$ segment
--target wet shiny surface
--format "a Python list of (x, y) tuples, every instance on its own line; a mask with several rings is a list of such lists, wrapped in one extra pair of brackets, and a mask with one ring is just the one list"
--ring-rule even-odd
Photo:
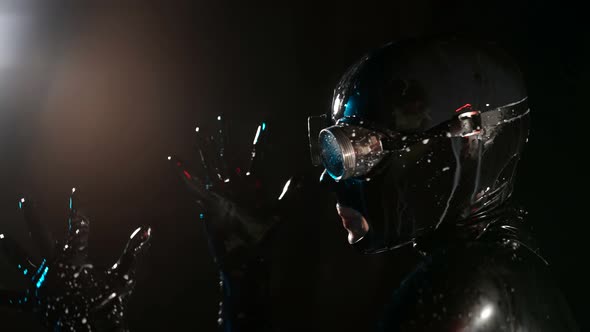
[(480, 211), (498, 206), (511, 195), (515, 168), (528, 135), (529, 116), (524, 87), (518, 68), (504, 53), (491, 43), (450, 38), (411, 40), (388, 44), (364, 57), (347, 71), (335, 89), (331, 116), (333, 123), (352, 124), (387, 134), (387, 140), (382, 143), (388, 154), (365, 175), (333, 183), (332, 187), (340, 203), (361, 212), (371, 227), (362, 242), (362, 251), (373, 252), (405, 245), (447, 221), (453, 223)]
[(50, 251), (42, 251), (46, 258), (39, 262), (34, 262), (22, 248), (7, 234), (0, 234), (0, 248), (11, 260), (28, 285), (24, 291), (5, 292), (0, 299), (2, 305), (33, 312), (47, 328), (53, 331), (127, 331), (125, 321), (126, 305), (135, 285), (135, 273), (136, 261), (149, 246), (152, 230), (148, 227), (139, 227), (132, 233), (128, 242), (120, 257), (113, 266), (107, 269), (96, 268), (88, 259), (89, 220), (79, 213), (74, 187), (68, 202), (67, 237), (65, 241), (59, 242), (54, 246), (50, 246), (53, 242), (48, 232), (43, 228), (40, 216), (30, 200), (23, 198), (19, 200), (18, 205), (23, 214), (31, 233), (32, 238), (40, 248)]
[(532, 239), (524, 211), (514, 206), (510, 199), (518, 161), (528, 139), (530, 114), (523, 80), (517, 66), (493, 44), (469, 41), (451, 37), (406, 41), (388, 45), (364, 57), (347, 71), (334, 91), (332, 124), (353, 123), (388, 134), (388, 154), (374, 171), (360, 177), (336, 181), (327, 176), (321, 178), (336, 193), (338, 204), (354, 209), (368, 221), (369, 231), (352, 246), (364, 253), (377, 253), (409, 245), (423, 255), (423, 261), (413, 273), (409, 274), (396, 293), (379, 328), (383, 331), (577, 331), (577, 327), (559, 290), (551, 280), (546, 261)]
[[(246, 161), (246, 165), (233, 163), (226, 146), (228, 140), (227, 129), (224, 118), (220, 115), (215, 126), (202, 126), (195, 130), (197, 151), (199, 163), (198, 167), (189, 168), (185, 162), (173, 156), (167, 157), (175, 172), (185, 185), (198, 207), (198, 221), (203, 223), (214, 259), (219, 269), (219, 287), (223, 298), (220, 302), (217, 322), (223, 331), (265, 331), (270, 330), (268, 316), (271, 306), (269, 291), (270, 275), (268, 259), (271, 251), (267, 248), (267, 238), (294, 206), (293, 202), (300, 188), (301, 176), (280, 175), (278, 181), (269, 174), (272, 166), (265, 159), (269, 142), (269, 125), (263, 121), (257, 126)], [(216, 129), (211, 133), (204, 133), (203, 128), (207, 129), (212, 127)], [(249, 144), (250, 138), (242, 141)]]
[(470, 220), (470, 224), (447, 230), (445, 234), (438, 234), (435, 242), (417, 244), (418, 249), (428, 251), (419, 267), (408, 276), (394, 296), (380, 327), (382, 331), (578, 331), (568, 306), (552, 279), (548, 266), (539, 253), (539, 249), (530, 237), (524, 211), (508, 207), (493, 215), (481, 215)]
[(336, 180), (344, 180), (353, 177), (360, 177), (367, 174), (384, 158), (388, 151), (384, 151), (382, 139), (385, 135), (376, 131), (359, 126), (349, 125), (337, 125), (322, 130), (319, 135), (320, 156), (324, 166), (330, 175)]
[(226, 141), (228, 140), (224, 118), (219, 114), (213, 133), (204, 134), (202, 129), (195, 131), (196, 139), (196, 147), (199, 163), (198, 167), (189, 168), (185, 162), (174, 156), (167, 157), (174, 170), (182, 180), (199, 206), (198, 219), (204, 221), (218, 263), (223, 266), (235, 255), (241, 255), (258, 244), (278, 220), (277, 213), (295, 190), (299, 179), (291, 176), (285, 176), (279, 185), (270, 182), (266, 172), (269, 166), (264, 164), (265, 145), (268, 144), (266, 138), (269, 129), (266, 122), (261, 122), (255, 132), (246, 165), (230, 165), (230, 158), (226, 154)]
[(414, 39), (396, 43), (391, 43), (364, 56), (345, 73), (334, 91), (331, 114), (333, 123), (345, 117), (361, 119), (369, 126), (383, 128), (403, 133), (412, 133), (425, 131), (447, 120), (463, 106), (469, 104), (473, 108), (484, 112), (523, 99), (527, 95), (520, 71), (512, 59), (492, 42), (463, 40), (451, 37), (425, 40)]
[[(306, 116), (331, 108), (328, 101), (337, 78), (351, 61), (369, 48), (402, 34), (412, 34), (427, 30), (453, 29), (460, 25), (467, 30), (482, 29), (507, 36), (522, 59), (535, 59), (527, 64), (534, 129), (521, 164), (515, 195), (531, 210), (533, 223), (557, 278), (568, 291), (580, 317), (585, 317), (585, 283), (590, 277), (579, 263), (590, 224), (584, 222), (586, 196), (574, 195), (587, 166), (579, 142), (584, 142), (586, 122), (574, 120), (585, 115), (585, 94), (578, 100), (571, 88), (584, 88), (586, 77), (578, 68), (587, 68), (583, 40), (585, 20), (575, 19), (585, 11), (575, 6), (560, 6), (531, 1), (510, 4), (463, 2), (470, 10), (439, 2), (406, 2), (402, 8), (395, 2), (383, 2), (378, 6), (356, 6), (354, 10), (342, 3), (298, 3), (294, 16), (277, 1), (262, 8), (243, 2), (230, 5), (212, 2), (198, 10), (152, 10), (157, 13), (143, 27), (131, 24), (141, 12), (115, 9), (124, 25), (110, 19), (99, 44), (95, 35), (82, 34), (83, 45), (75, 46), (99, 61), (60, 59), (58, 68), (48, 68), (49, 77), (26, 76), (39, 85), (51, 81), (52, 72), (62, 76), (64, 66), (71, 68), (65, 75), (70, 84), (59, 91), (70, 91), (63, 102), (49, 110), (37, 110), (38, 93), (27, 87), (21, 94), (28, 104), (3, 107), (2, 122), (4, 167), (1, 211), (14, 211), (21, 191), (33, 194), (51, 207), (65, 206), (68, 188), (79, 184), (92, 212), (91, 256), (94, 262), (111, 265), (137, 222), (150, 220), (156, 237), (149, 253), (150, 269), (146, 285), (140, 281), (132, 299), (142, 306), (131, 304), (131, 313), (141, 308), (143, 315), (127, 316), (132, 327), (177, 330), (194, 323), (204, 330), (213, 331), (217, 308), (216, 279), (191, 201), (183, 196), (162, 159), (170, 153), (171, 148), (188, 142), (180, 133), (193, 133), (195, 118), (219, 109), (229, 116), (262, 118), (267, 110), (280, 117), (290, 113), (301, 124)], [(314, 323), (328, 330), (355, 331), (367, 315), (358, 315), (338, 292), (345, 288), (331, 277), (348, 271), (347, 264), (361, 267), (356, 274), (369, 282), (382, 273), (368, 273), (363, 261), (379, 258), (357, 256), (349, 247), (331, 201), (315, 211), (324, 216), (313, 223), (324, 227), (325, 232), (295, 237), (295, 232), (288, 233), (283, 242), (292, 241), (287, 251), (301, 260), (297, 270), (311, 278), (305, 283), (306, 297), (323, 299), (311, 304), (314, 315), (289, 320), (302, 331)], [(54, 231), (62, 230), (63, 211), (59, 209), (46, 219)], [(322, 252), (298, 247), (301, 237), (312, 246), (321, 235)], [(302, 141), (301, 126), (284, 126), (285, 134)], [(4, 262), (2, 285), (10, 286), (10, 276), (20, 277)], [(5, 214), (3, 233), (21, 234), (9, 228), (17, 218)], [(88, 80), (85, 67), (96, 72), (104, 84)], [(367, 296), (355, 302), (364, 304), (375, 298), (372, 291), (358, 290)], [(42, 128), (23, 124), (38, 124), (37, 113), (47, 114)], [(250, 144), (257, 126), (249, 124), (246, 138)], [(45, 53), (37, 48), (26, 54), (35, 59)], [(294, 154), (303, 163), (308, 162), (305, 150)], [(3, 83), (11, 84), (15, 76), (3, 74)], [(145, 65), (156, 53), (166, 55)], [(309, 308), (302, 305), (285, 305), (281, 308)], [(2, 320), (10, 327), (11, 318), (7, 313)], [(27, 180), (38, 185), (38, 189), (26, 187)], [(184, 273), (169, 273), (181, 265)], [(160, 2), (162, 8), (179, 3)], [(46, 131), (44, 135), (28, 135), (40, 130)], [(175, 32), (168, 28), (184, 23)], [(241, 36), (240, 43), (226, 42)], [(399, 262), (392, 262), (392, 268), (400, 269)], [(161, 289), (157, 297), (148, 291)], [(113, 40), (126, 47), (113, 47)], [(294, 49), (298, 62), (291, 62)], [(321, 266), (322, 274), (311, 272)], [(538, 179), (547, 179), (541, 188)], [(80, 29), (64, 29), (78, 34)], [(335, 33), (335, 26), (346, 31)], [(300, 279), (292, 275), (285, 280)], [(72, 52), (69, 47), (60, 54)], [(160, 83), (149, 88), (150, 82)], [(568, 116), (559, 115), (565, 109)]]

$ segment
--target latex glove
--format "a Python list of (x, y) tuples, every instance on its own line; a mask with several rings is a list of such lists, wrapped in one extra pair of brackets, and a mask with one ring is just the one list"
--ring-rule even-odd
[(223, 268), (243, 263), (253, 256), (260, 254), (259, 245), (280, 220), (287, 214), (293, 206), (292, 201), (296, 191), (301, 183), (301, 176), (281, 176), (278, 180), (271, 178), (270, 174), (276, 175), (281, 165), (269, 165), (265, 160), (269, 129), (266, 123), (262, 122), (257, 128), (249, 155), (242, 159), (248, 160), (246, 166), (237, 164), (240, 156), (233, 155), (229, 156), (226, 147), (227, 138), (224, 118), (218, 116), (212, 135), (203, 134), (203, 128), (196, 127), (196, 148), (200, 166), (191, 169), (181, 160), (173, 156), (168, 157), (177, 174), (182, 180), (199, 206), (198, 218), (203, 220), (216, 261)]
[(6, 234), (0, 233), (0, 247), (13, 263), (26, 282), (27, 288), (23, 291), (5, 291), (0, 294), (0, 301), (4, 305), (12, 306), (22, 310), (34, 312), (46, 327), (52, 331), (127, 331), (125, 324), (125, 316), (127, 299), (132, 292), (135, 284), (134, 279), (136, 260), (148, 248), (151, 232), (150, 227), (139, 227), (131, 234), (130, 239), (117, 262), (111, 268), (105, 269), (95, 268), (88, 260), (89, 219), (78, 213), (74, 188), (69, 200), (68, 227), (66, 240), (62, 243), (54, 244), (49, 234), (44, 228), (32, 203), (24, 198), (19, 201), (19, 208), (23, 213), (32, 238), (42, 251), (45, 258), (40, 262), (34, 262), (20, 246)]

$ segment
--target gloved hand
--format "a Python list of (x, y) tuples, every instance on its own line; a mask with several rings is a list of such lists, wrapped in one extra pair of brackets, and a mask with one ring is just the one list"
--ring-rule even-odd
[(271, 165), (265, 158), (269, 134), (267, 124), (263, 122), (257, 128), (250, 154), (246, 160), (247, 167), (239, 166), (239, 154), (229, 154), (226, 148), (227, 139), (224, 119), (220, 116), (214, 129), (214, 135), (205, 135), (200, 127), (196, 128), (199, 167), (190, 170), (184, 162), (172, 156), (168, 157), (175, 171), (185, 184), (198, 206), (197, 217), (203, 221), (214, 258), (220, 269), (220, 285), (223, 296), (219, 309), (218, 324), (223, 331), (271, 331), (272, 325), (269, 315), (271, 310), (269, 244), (270, 235), (287, 214), (292, 213), (301, 182), (302, 176), (282, 176), (278, 174), (283, 165)]
[[(301, 183), (302, 176), (282, 176), (277, 182), (270, 174), (276, 175), (280, 167), (271, 168), (265, 160), (267, 138), (269, 129), (264, 121), (258, 126), (252, 145), (247, 167), (232, 165), (226, 148), (227, 137), (224, 120), (220, 115), (213, 135), (203, 134), (203, 128), (196, 127), (196, 149), (198, 153), (200, 167), (190, 170), (183, 161), (173, 156), (168, 157), (177, 174), (182, 180), (199, 206), (199, 218), (203, 220), (216, 261), (223, 269), (242, 264), (253, 257), (260, 254), (259, 246), (276, 225), (293, 206), (292, 202)], [(234, 159), (240, 159), (234, 155)]]
[(150, 227), (139, 227), (132, 234), (121, 256), (110, 269), (96, 269), (88, 260), (89, 219), (78, 213), (74, 188), (69, 200), (68, 226), (67, 237), (63, 243), (54, 243), (49, 234), (44, 228), (31, 201), (23, 198), (19, 202), (19, 207), (23, 213), (32, 238), (42, 251), (45, 257), (41, 262), (34, 262), (20, 246), (6, 234), (0, 234), (0, 247), (17, 268), (28, 285), (25, 291), (10, 291), (1, 293), (0, 302), (4, 305), (16, 307), (22, 310), (34, 312), (48, 329), (55, 331), (127, 331), (124, 320), (127, 300), (135, 285), (134, 279), (136, 260), (148, 248), (151, 232)]

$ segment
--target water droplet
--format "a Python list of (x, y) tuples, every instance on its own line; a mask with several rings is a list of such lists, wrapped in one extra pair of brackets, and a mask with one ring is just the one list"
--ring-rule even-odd
[(447, 166), (447, 167), (442, 168), (442, 171), (445, 172), (449, 170), (451, 168)]
[(429, 141), (429, 139), (424, 139), (422, 142), (423, 144), (427, 144)]

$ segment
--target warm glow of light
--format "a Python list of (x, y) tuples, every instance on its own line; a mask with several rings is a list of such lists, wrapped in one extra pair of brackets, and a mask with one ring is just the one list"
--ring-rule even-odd
[(20, 14), (8, 11), (0, 12), (0, 69), (3, 69), (12, 65), (17, 59), (18, 50), (24, 36), (26, 25), (27, 17)]

